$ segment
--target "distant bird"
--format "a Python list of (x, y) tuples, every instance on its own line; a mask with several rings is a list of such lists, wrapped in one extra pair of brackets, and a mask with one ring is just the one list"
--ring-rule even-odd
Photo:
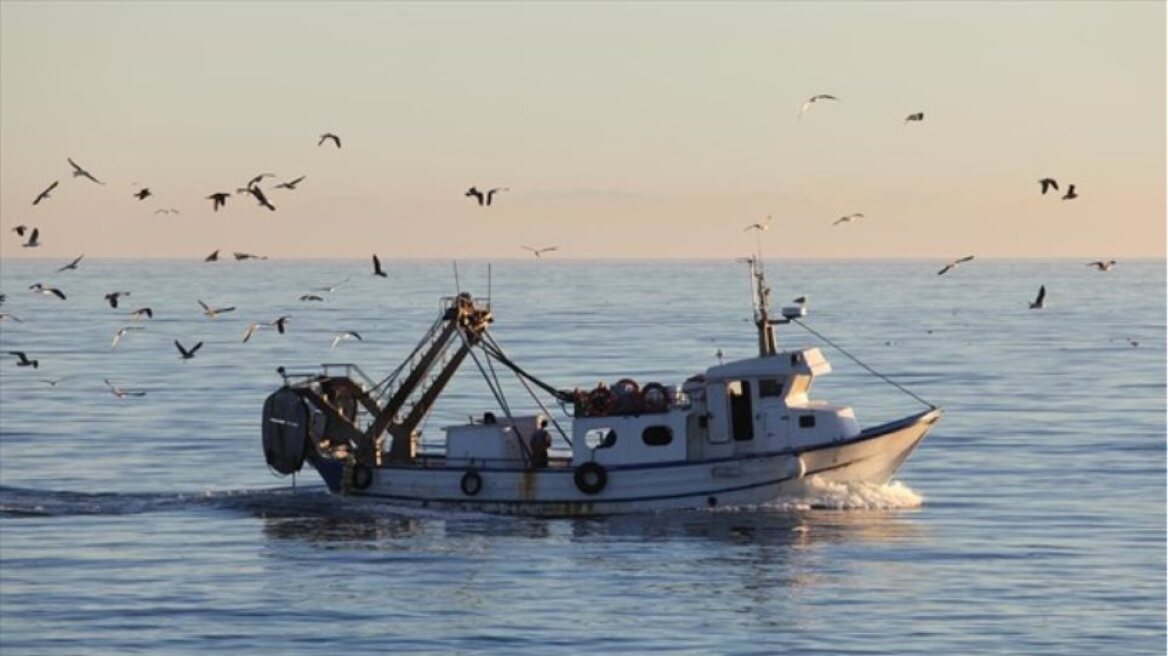
[(942, 275), (957, 267), (958, 265), (972, 260), (975, 256), (972, 255), (966, 256), (953, 261), (945, 265), (942, 269), (937, 272), (937, 275)]
[(771, 221), (771, 215), (769, 215), (761, 222), (752, 224), (743, 229), (745, 231), (756, 230), (761, 232), (769, 229), (769, 225)]
[(38, 247), (41, 245), (39, 241), (39, 228), (33, 228), (26, 242), (21, 246), (27, 248), (33, 248)]
[(806, 306), (809, 301), (809, 297), (805, 295), (793, 299), (793, 302), (801, 306)]
[(53, 295), (57, 297), (61, 300), (66, 300), (66, 295), (58, 288), (45, 286), (38, 282), (30, 285), (29, 289), (34, 292), (46, 295)]
[(145, 187), (140, 190), (132, 195), (139, 200), (144, 200), (152, 195), (151, 191)]
[(267, 260), (266, 256), (261, 256), (249, 253), (243, 252), (233, 252), (233, 256), (236, 261), (240, 261), (252, 259), (261, 260)]
[(802, 107), (798, 115), (800, 117), (815, 103), (822, 100), (826, 100), (839, 101), (839, 99), (829, 94), (820, 94), (813, 96), (806, 101)]
[(1078, 197), (1078, 195), (1075, 190), (1076, 186), (1075, 184), (1070, 184), (1066, 192), (1062, 198), (1062, 200), (1072, 200)]
[(372, 257), (373, 270), (372, 275), (385, 278), (387, 274), (382, 268), (380, 260), (375, 253)]
[(358, 341), (364, 341), (359, 334), (353, 331), (344, 331), (336, 333), (332, 342), (331, 349), (335, 349), (339, 342), (348, 339), (355, 339)]
[(79, 263), (84, 257), (84, 254), (56, 270), (57, 273), (63, 272), (67, 270), (76, 270)]
[(548, 252), (553, 252), (558, 250), (558, 246), (550, 246), (538, 248), (531, 247), (526, 245), (521, 247), (531, 252), (537, 258), (541, 258), (543, 253)]
[(337, 148), (341, 148), (341, 142), (340, 137), (332, 133), (325, 133), (320, 136), (320, 140), (318, 142), (318, 147), (324, 144), (325, 140), (332, 140)]
[(319, 295), (311, 294), (305, 294), (299, 297), (300, 302), (301, 301), (307, 302), (312, 301), (324, 301), (325, 299)]
[(905, 118), (904, 123), (906, 124), (913, 121), (919, 122), (923, 121), (924, 117), (924, 112), (917, 112), (909, 115)]
[(52, 387), (56, 386), (60, 383), (71, 379), (75, 376), (67, 376), (62, 378), (54, 379), (40, 379), (39, 382), (42, 382)]
[(1052, 188), (1058, 192), (1058, 185), (1056, 180), (1051, 178), (1043, 178), (1038, 181), (1041, 186), (1041, 193), (1044, 195)]
[(174, 344), (180, 353), (182, 360), (188, 360), (193, 358), (198, 350), (203, 346), (203, 342), (199, 342), (189, 349), (184, 348), (178, 340), (174, 340)]
[(137, 326), (127, 326), (118, 330), (114, 336), (110, 348), (111, 350), (115, 349), (122, 339), (132, 330), (144, 330), (144, 328)]
[(842, 223), (849, 223), (855, 220), (860, 218), (864, 218), (865, 215), (862, 213), (853, 213), (848, 215), (840, 217), (840, 218), (833, 222), (832, 226), (838, 225)]
[(242, 338), (242, 343), (247, 343), (255, 332), (268, 324), (257, 322), (252, 322), (246, 328)]
[(286, 326), (287, 322), (291, 320), (292, 317), (289, 315), (284, 315), (279, 317), (271, 323), (276, 327), (279, 334), (284, 334), (286, 330)]
[(67, 158), (68, 163), (73, 167), (72, 177), (84, 177), (95, 183), (104, 185), (105, 183), (101, 182), (75, 162), (71, 158)]
[(59, 181), (55, 181), (37, 196), (32, 203), (34, 206), (38, 204), (42, 201), (50, 197), (50, 192), (58, 186)]
[(23, 237), (28, 229), (26, 225), (22, 224), (14, 227), (11, 230), (17, 234), (18, 236)]
[(175, 214), (180, 214), (180, 210), (173, 208), (159, 208), (154, 211), (154, 214), (168, 214), (166, 215)]
[(9, 351), (8, 354), (18, 357), (17, 366), (24, 367), (30, 366), (34, 368), (39, 368), (39, 360), (30, 360), (27, 356), (25, 352), (15, 351)]
[(116, 309), (118, 306), (119, 298), (123, 296), (128, 296), (132, 293), (128, 291), (115, 291), (104, 295), (105, 300), (109, 303), (110, 307)]
[(220, 308), (212, 308), (199, 299), (198, 303), (203, 309), (205, 315), (211, 318), (218, 318), (219, 314), (233, 311), (237, 308), (231, 306)]
[(1116, 260), (1111, 260), (1107, 262), (1099, 261), (1092, 262), (1086, 265), (1094, 267), (1099, 271), (1104, 272), (1111, 271), (1116, 264)]
[(104, 379), (105, 384), (110, 388), (111, 394), (120, 399), (130, 397), (141, 397), (146, 395), (146, 391), (138, 390), (125, 390), (120, 388), (108, 379)]
[(275, 174), (269, 173), (262, 173), (250, 179), (245, 187), (249, 188), (253, 187), (259, 184), (264, 178), (269, 177), (275, 177)]
[(0, 312), (0, 321), (8, 320), (12, 320), (16, 322), (23, 322), (23, 320), (16, 316), (9, 313), (4, 312)]
[(480, 206), (491, 206), (494, 194), (498, 192), (509, 191), (509, 188), (504, 187), (492, 188), (484, 193), (473, 186), (463, 195), (469, 197), (474, 197)]
[[(330, 293), (334, 292), (339, 286), (346, 283), (351, 280), (351, 276), (339, 282), (326, 285), (319, 287), (314, 288), (310, 291), (317, 291), (321, 292)], [(375, 267), (378, 265), (375, 263)]]
[(227, 199), (229, 198), (230, 194), (225, 192), (216, 192), (205, 198), (213, 201), (213, 211), (217, 211), (221, 207), (225, 205)]
[(306, 179), (306, 176), (303, 175), (298, 178), (276, 185), (276, 188), (281, 189), (295, 190), (297, 184)]
[(271, 211), (275, 211), (276, 210), (275, 206), (270, 203), (260, 187), (256, 186), (249, 186), (241, 191), (251, 194), (257, 201), (260, 206), (265, 207)]
[(217, 249), (210, 254), (204, 258), (204, 262), (217, 262), (219, 259), (219, 254), (221, 250)]
[(721, 348), (719, 348), (716, 352), (716, 356), (718, 360), (720, 365), (724, 364), (724, 354)]
[(130, 315), (132, 319), (136, 321), (140, 320), (144, 317), (148, 319), (153, 319), (153, 310), (149, 307), (144, 307), (142, 308), (138, 308), (133, 310)]
[(1029, 304), (1029, 309), (1043, 309), (1045, 305), (1046, 290), (1044, 285), (1041, 285), (1035, 300)]

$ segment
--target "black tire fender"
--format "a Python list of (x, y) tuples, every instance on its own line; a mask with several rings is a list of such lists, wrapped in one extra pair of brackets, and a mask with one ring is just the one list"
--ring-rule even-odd
[(594, 495), (599, 493), (606, 487), (607, 481), (607, 471), (603, 466), (595, 462), (586, 462), (575, 471), (574, 478), (575, 483), (578, 489), (582, 492), (589, 495)]
[(481, 490), (483, 486), (483, 481), (481, 476), (476, 469), (469, 469), (462, 477), (460, 481), (460, 487), (462, 492), (468, 496), (476, 496)]

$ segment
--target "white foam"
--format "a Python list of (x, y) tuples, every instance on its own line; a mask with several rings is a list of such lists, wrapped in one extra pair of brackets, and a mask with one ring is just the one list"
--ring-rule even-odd
[(826, 481), (814, 476), (802, 481), (803, 489), (796, 495), (782, 498), (770, 503), (768, 507), (783, 510), (833, 509), (842, 510), (880, 510), (917, 508), (923, 505), (924, 497), (911, 489), (900, 481), (893, 481), (883, 486), (857, 482), (845, 483)]

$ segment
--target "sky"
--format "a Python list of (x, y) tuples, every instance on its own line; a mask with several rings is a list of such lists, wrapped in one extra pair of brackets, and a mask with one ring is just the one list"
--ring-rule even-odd
[[(202, 257), (215, 248), (289, 258), (529, 258), (522, 246), (558, 246), (557, 258), (723, 258), (747, 255), (759, 240), (766, 256), (821, 258), (1079, 257), (1092, 259), (1164, 257), (1166, 214), (1166, 6), (1164, 2), (598, 3), (28, 2), (2, 0), (0, 21), (0, 257)], [(216, 213), (206, 195), (238, 189), (259, 172), (276, 174), (262, 183), (276, 212), (238, 194)], [(1079, 199), (1039, 194), (1039, 178), (1075, 184)], [(471, 186), (508, 188), (484, 208), (463, 194)], [(24, 249), (12, 226), (38, 226), (43, 246)], [(107, 184), (70, 176), (69, 156)], [(799, 117), (804, 101), (816, 94), (834, 94), (839, 102), (820, 101)], [(325, 131), (340, 135), (343, 148), (316, 145)], [(771, 228), (760, 236), (743, 228), (769, 216)], [(307, 175), (295, 191), (274, 189), (276, 183)], [(61, 182), (46, 201), (30, 204), (55, 179)], [(857, 211), (865, 218), (833, 227), (835, 219)], [(144, 186), (154, 195), (140, 202), (132, 194)], [(924, 111), (918, 124), (903, 119)]]

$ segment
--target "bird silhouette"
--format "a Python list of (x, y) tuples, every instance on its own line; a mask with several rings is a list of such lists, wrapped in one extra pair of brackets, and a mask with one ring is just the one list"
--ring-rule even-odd
[(924, 112), (918, 112), (908, 115), (904, 120), (905, 125), (909, 122), (919, 122), (923, 121), (924, 117)]
[(236, 261), (251, 260), (251, 259), (260, 260), (266, 260), (266, 257), (244, 252), (233, 252), (233, 256)]
[(765, 231), (769, 229), (769, 225), (771, 221), (771, 215), (768, 215), (763, 221), (749, 225), (743, 231), (755, 230), (760, 232)]
[(66, 300), (66, 296), (60, 289), (53, 287), (45, 286), (38, 282), (33, 284), (29, 288), (31, 291), (45, 295), (51, 295), (55, 296), (61, 300)]
[(833, 222), (832, 226), (838, 225), (842, 223), (849, 223), (855, 220), (860, 218), (864, 218), (865, 215), (862, 213), (853, 213), (848, 215), (840, 217), (840, 218)]
[(58, 186), (59, 181), (55, 181), (37, 196), (32, 203), (34, 206), (38, 204), (42, 201), (50, 197), (50, 192)]
[(34, 369), (39, 367), (39, 360), (30, 360), (27, 356), (25, 352), (17, 351), (9, 351), (8, 354), (18, 357), (17, 366), (25, 367), (30, 366), (34, 368)]
[(110, 348), (112, 350), (116, 348), (122, 339), (132, 330), (144, 330), (144, 328), (137, 326), (127, 326), (118, 330), (113, 337)]
[(18, 235), (18, 236), (23, 237), (28, 229), (28, 226), (21, 224), (10, 229)]
[(142, 308), (134, 309), (131, 313), (131, 318), (136, 321), (141, 319), (144, 317), (149, 319), (153, 319), (153, 310), (149, 307), (144, 307)]
[(225, 192), (216, 192), (205, 198), (213, 201), (213, 211), (217, 211), (219, 208), (224, 206), (230, 194)]
[(233, 311), (237, 308), (231, 306), (220, 308), (212, 308), (199, 299), (198, 303), (203, 309), (205, 315), (211, 318), (218, 318), (219, 314)]
[(1043, 178), (1038, 181), (1041, 186), (1041, 193), (1044, 195), (1052, 188), (1058, 192), (1058, 185), (1056, 180), (1052, 178)]
[(151, 191), (147, 188), (143, 188), (132, 195), (139, 200), (144, 200), (152, 195)]
[(204, 262), (217, 262), (219, 259), (219, 254), (221, 250), (217, 249), (204, 258)]
[(269, 173), (262, 173), (250, 179), (246, 185), (247, 188), (253, 187), (259, 184), (264, 178), (269, 177), (275, 177), (275, 174)]
[(942, 275), (957, 267), (958, 265), (972, 260), (975, 256), (972, 255), (966, 256), (953, 261), (945, 265), (942, 269), (937, 272), (937, 275)]
[(269, 202), (262, 190), (262, 189), (257, 186), (249, 186), (241, 191), (251, 194), (258, 202), (260, 206), (265, 207), (271, 211), (275, 211), (276, 208)]
[(1076, 191), (1076, 184), (1070, 184), (1066, 192), (1062, 198), (1062, 200), (1072, 200), (1079, 197)]
[(27, 248), (34, 248), (40, 246), (39, 237), (39, 228), (33, 228), (26, 242), (21, 246)]
[(1045, 305), (1046, 290), (1044, 285), (1041, 285), (1035, 300), (1029, 304), (1029, 309), (1043, 309)]
[(182, 344), (177, 339), (174, 340), (174, 344), (180, 353), (181, 359), (185, 361), (193, 358), (198, 350), (203, 346), (203, 342), (199, 342), (189, 349), (184, 348)]
[(276, 327), (279, 334), (284, 334), (286, 330), (286, 326), (287, 322), (291, 320), (292, 317), (289, 315), (284, 315), (279, 317), (271, 323)]
[(559, 246), (551, 246), (539, 248), (530, 247), (525, 245), (522, 248), (531, 252), (537, 258), (541, 258), (543, 253), (557, 251)]
[(312, 294), (304, 294), (299, 297), (299, 300), (303, 302), (322, 302), (326, 299), (318, 295)]
[(297, 185), (301, 182), (306, 179), (306, 175), (303, 175), (293, 180), (289, 181), (276, 185), (276, 188), (279, 188), (291, 190), (295, 190)]
[(128, 291), (116, 291), (104, 295), (105, 300), (109, 303), (110, 307), (116, 309), (118, 306), (119, 298), (123, 296), (128, 296), (132, 293)]
[(80, 261), (85, 257), (84, 254), (74, 259), (69, 263), (57, 269), (57, 273), (63, 272), (67, 270), (76, 270)]
[(325, 133), (320, 136), (318, 143), (318, 147), (324, 144), (325, 140), (332, 140), (337, 148), (340, 149), (341, 147), (341, 142), (340, 137), (332, 133)]
[(95, 183), (103, 185), (105, 184), (94, 177), (94, 176), (84, 169), (70, 158), (67, 158), (68, 163), (73, 167), (72, 177), (84, 177)]
[(818, 94), (813, 96), (806, 101), (802, 107), (798, 115), (800, 117), (815, 103), (822, 100), (840, 101), (837, 97), (829, 94)]
[(348, 339), (355, 339), (364, 342), (360, 335), (354, 331), (344, 331), (336, 333), (332, 342), (331, 349), (335, 349), (339, 342)]
[(1092, 262), (1087, 264), (1087, 266), (1095, 267), (1098, 271), (1105, 272), (1112, 270), (1116, 264), (1116, 260), (1111, 260), (1107, 262), (1099, 261)]
[(104, 379), (105, 384), (109, 387), (111, 394), (120, 399), (130, 397), (141, 397), (146, 395), (146, 392), (141, 390), (125, 390), (119, 387), (108, 379)]
[(372, 275), (385, 278), (387, 274), (382, 268), (380, 260), (375, 253), (372, 257), (373, 270)]

